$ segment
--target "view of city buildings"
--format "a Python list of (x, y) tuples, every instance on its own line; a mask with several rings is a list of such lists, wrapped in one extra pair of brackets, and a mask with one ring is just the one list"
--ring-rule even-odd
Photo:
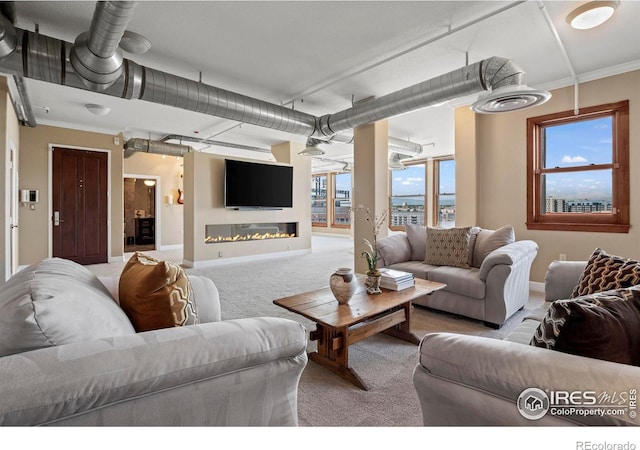
[[(317, 226), (326, 226), (349, 227), (351, 222), (352, 197), (351, 186), (351, 173), (337, 173), (331, 175), (321, 174), (312, 176), (311, 185), (311, 205), (312, 223)], [(389, 227), (396, 229), (401, 229), (408, 224), (425, 226), (426, 215), (425, 204), (432, 204), (426, 200), (426, 176), (424, 163), (410, 166), (405, 170), (393, 172), (392, 179), (391, 205), (389, 219)], [(437, 226), (448, 228), (455, 226), (456, 207), (455, 190), (455, 163), (452, 159), (439, 162), (439, 191), (435, 197), (436, 203), (435, 207), (438, 212)], [(329, 192), (329, 183), (333, 179), (333, 193)], [(328, 213), (328, 207), (332, 207), (332, 214)], [(328, 217), (332, 217), (330, 225)]]
[(545, 202), (545, 213), (581, 213), (612, 212), (612, 200), (569, 200), (561, 198), (551, 197), (546, 197)]

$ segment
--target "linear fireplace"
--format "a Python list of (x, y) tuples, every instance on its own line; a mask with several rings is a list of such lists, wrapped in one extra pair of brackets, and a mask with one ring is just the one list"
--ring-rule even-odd
[(205, 243), (209, 244), (229, 242), (235, 242), (272, 239), (293, 238), (298, 236), (298, 222), (282, 222), (280, 223), (261, 223), (239, 224), (213, 224), (205, 225)]

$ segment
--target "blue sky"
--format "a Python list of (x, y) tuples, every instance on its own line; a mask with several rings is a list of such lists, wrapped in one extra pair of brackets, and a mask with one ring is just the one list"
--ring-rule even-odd
[[(612, 117), (606, 117), (556, 126), (546, 127), (546, 141), (547, 145), (544, 164), (546, 168), (561, 167), (571, 167), (611, 163), (612, 157)], [(553, 174), (546, 177), (547, 196), (569, 199), (588, 199), (592, 200), (611, 199), (611, 170), (599, 170), (579, 173)]]
[[(425, 195), (425, 172), (424, 165), (409, 166), (406, 170), (392, 172), (392, 190), (394, 195)], [(444, 161), (440, 163), (440, 192), (447, 193), (455, 193), (455, 161)]]

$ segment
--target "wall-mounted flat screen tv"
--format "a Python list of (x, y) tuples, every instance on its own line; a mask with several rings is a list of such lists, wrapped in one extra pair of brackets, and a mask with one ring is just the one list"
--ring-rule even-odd
[(224, 189), (225, 207), (230, 208), (292, 208), (293, 186), (293, 166), (287, 166), (225, 159), (225, 174)]

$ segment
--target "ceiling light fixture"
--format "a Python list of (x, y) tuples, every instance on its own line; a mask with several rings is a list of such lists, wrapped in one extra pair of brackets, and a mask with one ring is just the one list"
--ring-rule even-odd
[(149, 187), (151, 187), (155, 186), (156, 183), (155, 180), (149, 179), (145, 179), (144, 182), (145, 185)]
[(565, 18), (572, 28), (581, 30), (590, 29), (598, 26), (608, 20), (612, 16), (619, 4), (619, 1), (591, 1), (575, 9)]
[(401, 170), (405, 170), (407, 167), (401, 162), (400, 155), (397, 153), (392, 153), (389, 159), (388, 166), (389, 170), (394, 170), (392, 171)]
[(477, 113), (486, 113), (488, 114), (514, 111), (542, 104), (549, 100), (551, 96), (550, 92), (537, 90), (524, 85), (519, 85), (515, 86), (506, 86), (494, 89), (493, 91), (480, 94), (477, 101), (470, 108)]
[(300, 155), (309, 156), (319, 156), (325, 154), (324, 150), (323, 150), (317, 146), (323, 141), (316, 139), (312, 138), (308, 138), (306, 143), (306, 147), (303, 151), (299, 152)]
[(99, 115), (100, 116), (108, 114), (110, 112), (110, 108), (103, 105), (95, 104), (85, 104), (85, 108), (90, 112), (95, 115)]

